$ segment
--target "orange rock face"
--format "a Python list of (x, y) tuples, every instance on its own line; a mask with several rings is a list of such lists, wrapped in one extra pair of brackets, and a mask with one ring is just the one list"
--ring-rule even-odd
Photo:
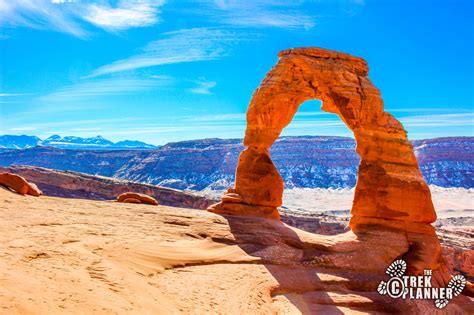
[(126, 203), (141, 204), (142, 202), (140, 200), (133, 198), (127, 198), (125, 199), (121, 202)]
[(247, 113), (247, 126), (244, 143), (248, 148), (241, 154), (237, 170), (235, 188), (222, 197), (222, 201), (208, 208), (211, 212), (279, 218), (277, 208), (282, 202), (283, 183), (281, 177), (272, 162), (268, 150), (279, 136), (282, 131), (291, 121), (302, 103), (308, 100), (317, 99), (323, 101), (322, 110), (337, 114), (354, 134), (357, 144), (356, 150), (361, 159), (352, 210), (353, 217), (386, 219), (409, 222), (430, 223), (437, 219), (431, 199), (430, 191), (421, 174), (412, 147), (400, 122), (384, 110), (383, 101), (379, 91), (368, 78), (368, 65), (363, 59), (339, 52), (317, 48), (299, 48), (280, 51), (278, 62), (268, 73), (252, 97)]
[(40, 196), (42, 193), (35, 184), (29, 182), (24, 178), (18, 175), (13, 174), (9, 173), (0, 173), (0, 184), (9, 188), (13, 190), (22, 195)]
[(140, 203), (152, 205), (159, 205), (158, 201), (154, 198), (145, 194), (135, 193), (131, 192), (127, 192), (127, 193), (120, 194), (117, 198), (117, 202), (130, 203), (140, 204)]

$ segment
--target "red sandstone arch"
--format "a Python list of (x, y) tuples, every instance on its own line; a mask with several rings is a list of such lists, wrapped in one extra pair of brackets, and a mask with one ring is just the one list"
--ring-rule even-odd
[(230, 188), (222, 198), (221, 202), (210, 207), (209, 211), (226, 214), (248, 215), (272, 218), (279, 218), (277, 207), (282, 205), (283, 181), (272, 161), (268, 150), (295, 115), (300, 104), (307, 100), (318, 99), (322, 101), (322, 110), (337, 114), (354, 134), (357, 145), (356, 150), (361, 158), (352, 209), (352, 223), (358, 219), (385, 219), (406, 222), (430, 223), (436, 221), (436, 215), (432, 204), (430, 191), (420, 172), (412, 147), (400, 122), (384, 110), (383, 101), (378, 90), (369, 80), (367, 63), (362, 59), (344, 53), (318, 48), (299, 48), (280, 51), (278, 62), (268, 73), (253, 95), (247, 113), (247, 126), (244, 143), (248, 148), (241, 153), (236, 174), (235, 188)]

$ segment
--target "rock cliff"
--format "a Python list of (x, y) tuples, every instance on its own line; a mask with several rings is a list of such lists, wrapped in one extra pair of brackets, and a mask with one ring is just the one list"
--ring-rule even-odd
[(45, 195), (60, 197), (89, 199), (98, 200), (114, 200), (121, 194), (131, 191), (148, 195), (157, 199), (160, 204), (187, 208), (204, 209), (213, 202), (212, 200), (174, 189), (110, 178), (98, 176), (94, 176), (68, 171), (60, 171), (36, 167), (22, 167), (17, 166), (13, 167), (5, 168), (0, 167), (0, 172), (8, 172), (19, 175), (36, 184), (42, 190)]

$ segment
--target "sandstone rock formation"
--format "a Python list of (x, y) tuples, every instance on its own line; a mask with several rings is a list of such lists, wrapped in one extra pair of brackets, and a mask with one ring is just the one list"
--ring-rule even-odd
[(18, 175), (7, 172), (3, 173), (0, 173), (0, 185), (6, 186), (6, 187), (11, 189), (22, 195), (40, 196), (42, 193), (34, 183), (30, 183), (24, 178)]
[(368, 66), (364, 60), (344, 53), (317, 48), (301, 48), (280, 51), (278, 63), (267, 75), (253, 95), (247, 114), (247, 127), (244, 143), (248, 148), (242, 152), (236, 174), (235, 188), (231, 193), (239, 195), (241, 207), (237, 207), (235, 202), (227, 202), (225, 196), (221, 203), (212, 207), (212, 211), (222, 213), (245, 214), (269, 217), (277, 217), (277, 207), (281, 206), (281, 199), (283, 184), (281, 177), (273, 164), (268, 151), (283, 130), (291, 121), (301, 104), (307, 100), (318, 99), (323, 102), (322, 110), (337, 114), (354, 134), (357, 144), (356, 150), (361, 158), (355, 196), (352, 209), (352, 216), (426, 223), (435, 222), (436, 216), (431, 200), (430, 192), (420, 172), (412, 147), (401, 124), (388, 113), (384, 111), (382, 98), (379, 91), (368, 78)]
[(127, 193), (120, 194), (117, 198), (117, 202), (132, 203), (140, 204), (159, 205), (158, 201), (154, 198), (145, 194), (136, 193), (132, 192), (125, 192)]
[(161, 204), (170, 206), (200, 209), (205, 209), (215, 201), (204, 197), (174, 189), (147, 184), (134, 182), (99, 176), (94, 176), (75, 172), (55, 170), (37, 167), (25, 166), (13, 166), (6, 168), (0, 167), (0, 172), (10, 172), (21, 176), (30, 181), (37, 183), (45, 195), (60, 197), (100, 200), (115, 200), (117, 196), (123, 193), (131, 191), (148, 195), (160, 201)]
[[(392, 257), (378, 248), (366, 248), (366, 255), (370, 255), (373, 264), (379, 259), (380, 266), (384, 263), (388, 266), (396, 256), (407, 259), (410, 273), (421, 274), (425, 268), (439, 271), (437, 278), (440, 284), (444, 283), (449, 277), (441, 255), (441, 248), (434, 229), (430, 224), (437, 219), (432, 202), (430, 191), (421, 174), (411, 145), (401, 123), (385, 111), (379, 90), (369, 80), (367, 63), (362, 59), (344, 53), (318, 48), (299, 48), (280, 51), (278, 63), (268, 73), (252, 97), (247, 113), (247, 126), (244, 143), (247, 148), (241, 153), (236, 173), (235, 187), (228, 190), (219, 203), (209, 207), (209, 211), (222, 214), (253, 216), (275, 219), (279, 218), (278, 208), (282, 203), (283, 182), (270, 157), (269, 150), (282, 131), (291, 121), (301, 104), (307, 100), (318, 99), (322, 101), (322, 110), (337, 114), (353, 133), (357, 144), (356, 151), (361, 158), (350, 220), (351, 231), (347, 233), (358, 240), (370, 243), (373, 231), (394, 230), (408, 247), (395, 250)], [(350, 247), (346, 239), (338, 235), (339, 246)], [(354, 258), (363, 259), (354, 253)]]

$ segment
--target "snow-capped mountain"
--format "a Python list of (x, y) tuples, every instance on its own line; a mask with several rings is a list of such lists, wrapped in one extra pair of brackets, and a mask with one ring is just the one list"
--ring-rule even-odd
[(110, 147), (114, 145), (114, 143), (101, 137), (102, 136), (98, 136), (91, 138), (85, 138), (70, 136), (62, 137), (58, 135), (54, 135), (42, 141), (41, 146), (51, 146), (55, 147), (68, 148), (72, 147), (76, 148), (87, 147), (94, 147), (99, 148), (106, 147)]
[(19, 136), (13, 135), (2, 135), (4, 136), (0, 136), (0, 148), (7, 149), (18, 149), (31, 148), (37, 146), (40, 142), (41, 144), (41, 139), (35, 136), (29, 136), (23, 135)]
[(72, 136), (68, 136), (62, 137), (58, 135), (53, 135), (43, 140), (35, 136), (28, 136), (24, 135), (20, 136), (12, 135), (0, 136), (0, 148), (9, 149), (21, 149), (30, 148), (38, 146), (42, 146), (71, 149), (150, 149), (156, 148), (157, 147), (143, 142), (137, 141), (126, 140), (115, 143), (100, 136), (89, 138), (84, 138)]
[[(78, 149), (70, 150), (42, 146), (21, 150), (8, 150), (0, 151), (0, 166), (19, 165), (27, 165), (101, 175), (154, 184), (180, 189), (207, 190), (221, 190), (232, 186), (235, 178), (235, 171), (239, 155), (243, 148), (241, 139), (203, 139), (171, 143), (153, 150), (108, 150)], [(317, 136), (303, 136), (299, 137), (280, 137), (271, 149), (271, 157), (283, 178), (286, 188), (345, 188), (354, 187), (356, 182), (359, 158), (355, 151), (355, 142), (352, 138)], [(455, 187), (474, 188), (474, 137), (451, 137), (413, 141), (413, 146), (423, 175), (429, 184), (445, 187)]]

